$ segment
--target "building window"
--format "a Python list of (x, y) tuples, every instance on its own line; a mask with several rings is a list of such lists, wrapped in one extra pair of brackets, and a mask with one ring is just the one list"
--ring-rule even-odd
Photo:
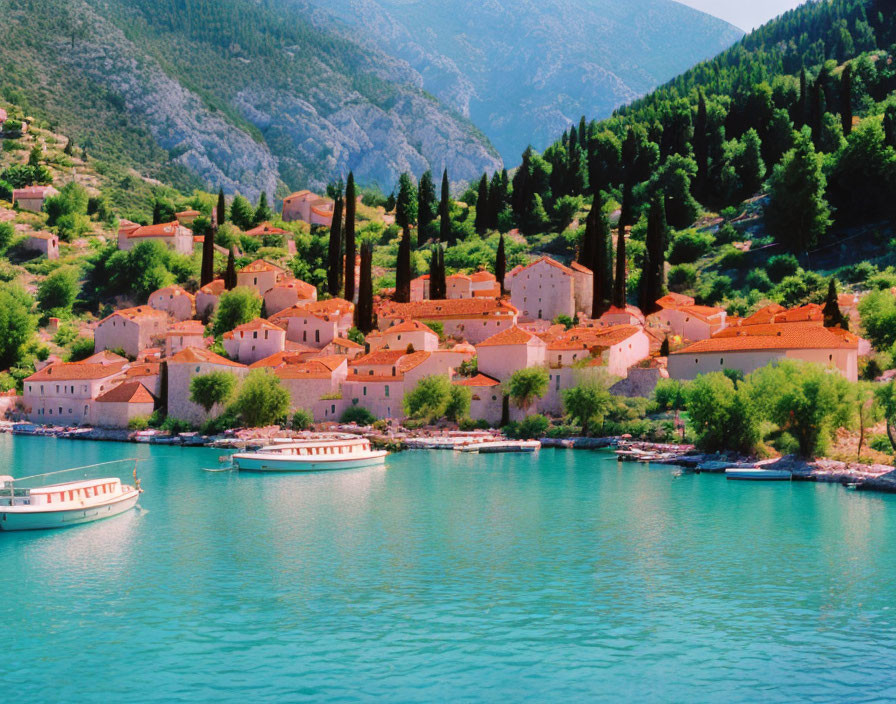
[(362, 395), (365, 396), (367, 395), (367, 388), (365, 385), (362, 390)]
[(386, 385), (385, 388), (385, 397), (388, 398), (390, 394), (388, 385)]

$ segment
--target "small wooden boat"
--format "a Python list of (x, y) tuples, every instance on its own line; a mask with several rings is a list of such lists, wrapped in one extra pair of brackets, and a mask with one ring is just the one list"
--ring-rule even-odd
[[(118, 515), (134, 507), (142, 491), (134, 466), (135, 486), (124, 485), (119, 478), (112, 477), (74, 481), (31, 488), (16, 487), (17, 483), (33, 480), (38, 477), (49, 476), (58, 472), (17, 479), (7, 476), (0, 477), (0, 531), (13, 531), (58, 528), (87, 523)], [(120, 461), (101, 464), (113, 464)], [(61, 470), (67, 472), (76, 470)]]
[(792, 475), (790, 471), (784, 470), (769, 469), (753, 467), (749, 468), (737, 467), (731, 467), (725, 470), (726, 479), (739, 480), (766, 481), (788, 481), (792, 479)]

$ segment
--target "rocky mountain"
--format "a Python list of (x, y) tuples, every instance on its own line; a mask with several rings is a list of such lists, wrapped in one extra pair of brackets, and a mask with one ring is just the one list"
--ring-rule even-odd
[[(354, 36), (407, 62), (422, 77), (422, 87), (473, 121), (496, 146), (507, 163), (515, 165), (527, 145), (543, 148), (583, 115), (606, 118), (615, 108), (649, 91), (702, 60), (711, 58), (743, 36), (743, 32), (730, 24), (670, 0), (403, 0), (313, 0), (321, 12), (348, 25)], [(279, 0), (286, 7), (296, 7), (295, 0)], [(326, 26), (319, 15), (316, 19), (318, 26)]]
[(297, 5), (288, 13), (268, 0), (13, 0), (0, 0), (0, 89), (7, 98), (50, 120), (95, 156), (183, 186), (197, 184), (256, 197), (263, 191), (271, 195), (300, 187), (318, 188), (352, 168), (360, 182), (391, 190), (401, 172), (448, 168), (455, 179), (468, 179), (502, 164), (490, 142), (463, 116), (421, 90), (421, 80), (413, 69), (379, 50), (309, 25)]

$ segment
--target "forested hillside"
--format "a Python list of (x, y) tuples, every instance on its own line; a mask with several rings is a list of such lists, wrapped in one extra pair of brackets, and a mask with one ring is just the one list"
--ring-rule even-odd
[(198, 183), (252, 196), (305, 186), (321, 187), (333, 176), (353, 169), (360, 181), (388, 189), (401, 172), (448, 166), (460, 179), (500, 166), (500, 159), (485, 137), (467, 120), (419, 89), (419, 77), (406, 65), (370, 48), (311, 26), (298, 11), (286, 13), (271, 1), (235, 0), (101, 1), (0, 0), (0, 90), (5, 98), (48, 120), (104, 161), (186, 187)]
[[(408, 62), (421, 75), (425, 89), (473, 120), (498, 148), (508, 166), (515, 165), (527, 143), (542, 149), (582, 114), (602, 117), (704, 59), (712, 57), (741, 37), (743, 32), (725, 22), (669, 0), (495, 0), (485, 3), (478, 0), (447, 0), (443, 2), (392, 0), (311, 0), (350, 26), (352, 32), (367, 38), (368, 43)], [(294, 5), (293, 0), (280, 0), (287, 5)]]

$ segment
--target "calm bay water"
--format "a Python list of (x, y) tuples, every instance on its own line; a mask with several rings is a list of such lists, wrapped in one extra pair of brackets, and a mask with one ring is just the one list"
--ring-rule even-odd
[(387, 469), (309, 475), (267, 476), (202, 471), (217, 464), (218, 451), (0, 436), (0, 473), (24, 474), (138, 455), (152, 460), (141, 465), (142, 509), (107, 521), (60, 531), (0, 534), (0, 612), (4, 645), (0, 682), (29, 701), (389, 701), (398, 702), (463, 701), (876, 701), (896, 698), (896, 582), (896, 497), (852, 492), (826, 485), (728, 482), (717, 476), (672, 477), (670, 471), (617, 463), (609, 453), (546, 451), (537, 456), (406, 453), (391, 457)]

